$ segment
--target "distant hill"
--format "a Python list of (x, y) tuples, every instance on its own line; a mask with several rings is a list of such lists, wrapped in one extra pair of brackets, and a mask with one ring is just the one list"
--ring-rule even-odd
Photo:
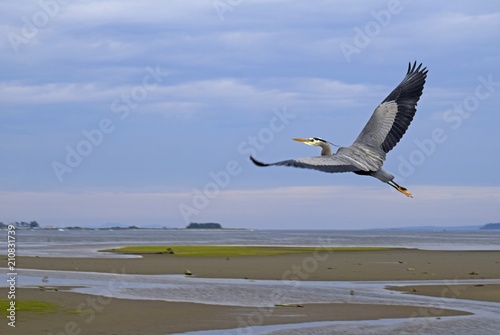
[(415, 226), (407, 227), (385, 228), (376, 228), (373, 230), (399, 230), (420, 231), (418, 230), (425, 231), (440, 231), (444, 230), (453, 231), (460, 231), (477, 230), (500, 229), (500, 223), (490, 223), (483, 225), (476, 225), (454, 226)]
[(452, 230), (456, 231), (477, 230), (482, 229), (483, 225), (469, 225), (465, 226), (415, 226), (407, 227), (385, 228), (380, 228), (375, 230), (403, 230), (420, 231), (418, 230), (425, 231), (433, 231)]
[(185, 228), (190, 229), (222, 229), (222, 228), (221, 224), (217, 223), (191, 223)]
[(163, 225), (155, 224), (137, 224), (133, 225), (120, 223), (105, 223), (105, 224), (86, 227), (84, 228), (99, 229), (175, 229), (175, 227)]
[(96, 228), (100, 228), (104, 229), (109, 228), (127, 228), (129, 225), (124, 224), (120, 223), (115, 223), (109, 222), (111, 223), (106, 223), (99, 226), (94, 227)]
[(486, 229), (484, 230), (491, 229), (500, 229), (500, 223), (490, 223), (488, 224), (487, 224), (481, 227), (480, 229)]

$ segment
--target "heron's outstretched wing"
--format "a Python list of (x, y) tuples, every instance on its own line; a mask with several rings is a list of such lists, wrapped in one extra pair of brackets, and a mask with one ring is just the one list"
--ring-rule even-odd
[(400, 140), (405, 133), (414, 117), (417, 103), (422, 93), (426, 77), (428, 70), (420, 64), (417, 68), (416, 61), (413, 65), (409, 64), (408, 70), (406, 75), (402, 81), (375, 110), (368, 122), (356, 140), (353, 144), (354, 147), (358, 146), (380, 148), (387, 154)]
[(317, 170), (324, 172), (334, 173), (339, 172), (369, 171), (364, 168), (365, 167), (360, 166), (353, 162), (347, 157), (336, 155), (330, 155), (326, 156), (321, 156), (293, 159), (267, 164), (261, 162), (250, 156), (251, 161), (258, 166), (288, 166), (300, 168), (305, 168)]

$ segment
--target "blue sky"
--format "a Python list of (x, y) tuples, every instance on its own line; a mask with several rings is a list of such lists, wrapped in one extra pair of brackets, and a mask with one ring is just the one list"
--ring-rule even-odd
[[(0, 221), (37, 220), (43, 225), (97, 225), (113, 222), (125, 224), (182, 227), (191, 222), (217, 221), (228, 227), (274, 228), (349, 229), (427, 225), (455, 226), (500, 221), (500, 139), (498, 134), (500, 93), (500, 4), (489, 1), (313, 1), (273, 0), (139, 1), (81, 1), (43, 0), (4, 3), (0, 23), (0, 101)], [(388, 156), (384, 168), (396, 175), (396, 181), (410, 190), (415, 197), (411, 200), (376, 179), (348, 174), (331, 174), (288, 168), (259, 168), (248, 162), (249, 153), (266, 162), (319, 154), (319, 149), (291, 141), (292, 137), (320, 137), (341, 145), (351, 145), (379, 102), (402, 80), (409, 62), (417, 60), (429, 68), (427, 82), (414, 120), (404, 138)]]

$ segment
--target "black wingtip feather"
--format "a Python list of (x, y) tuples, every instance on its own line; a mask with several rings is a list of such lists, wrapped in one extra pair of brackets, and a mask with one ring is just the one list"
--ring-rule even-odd
[(398, 110), (399, 110), (391, 130), (382, 144), (382, 149), (387, 153), (396, 145), (405, 133), (415, 114), (417, 104), (422, 94), (428, 71), (421, 62), (418, 66), (416, 60), (413, 64), (409, 62), (407, 74), (403, 80), (391, 93), (384, 101), (395, 101), (398, 105)]
[(250, 159), (255, 165), (263, 167), (268, 166), (270, 165), (264, 163), (257, 160), (251, 156), (250, 155)]
[(410, 61), (408, 65), (407, 75), (415, 73), (422, 73), (422, 75), (426, 75), (428, 71), (426, 67), (422, 68), (423, 64), (424, 63), (420, 63), (417, 68), (417, 63), (415, 60), (412, 66), (412, 64)]

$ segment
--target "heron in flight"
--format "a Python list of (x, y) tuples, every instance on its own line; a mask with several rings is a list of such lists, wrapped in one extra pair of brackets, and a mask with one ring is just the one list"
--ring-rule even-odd
[(293, 159), (268, 164), (260, 162), (250, 155), (252, 162), (258, 166), (287, 166), (312, 169), (330, 173), (345, 172), (354, 172), (355, 174), (372, 176), (389, 185), (409, 197), (414, 197), (407, 189), (397, 184), (394, 180), (394, 176), (382, 168), (386, 155), (398, 143), (405, 133), (414, 117), (417, 103), (422, 93), (428, 70), (422, 64), (409, 64), (407, 73), (401, 82), (376, 109), (359, 135), (352, 145), (347, 147), (340, 147), (334, 155), (330, 143), (318, 137), (308, 138), (294, 138), (294, 140), (313, 146), (322, 147), (321, 156)]

